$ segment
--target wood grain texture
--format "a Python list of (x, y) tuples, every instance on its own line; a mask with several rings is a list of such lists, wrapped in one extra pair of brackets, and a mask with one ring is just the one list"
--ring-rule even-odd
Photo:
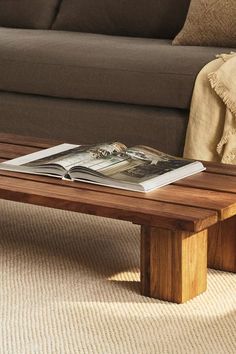
[(207, 286), (207, 230), (194, 234), (187, 232), (175, 231), (147, 226), (142, 226), (141, 235), (141, 292), (143, 295), (178, 303), (183, 303), (205, 291)]
[(17, 157), (32, 153), (38, 151), (38, 148), (36, 147), (30, 147), (13, 144), (1, 143), (0, 146), (0, 158), (12, 159)]
[(49, 177), (18, 173), (0, 170), (0, 176), (8, 176), (38, 182), (43, 182), (49, 185), (66, 186), (69, 188), (81, 189), (102, 192), (115, 196), (120, 195), (132, 197), (137, 199), (137, 202), (141, 202), (141, 200), (147, 201), (147, 200), (151, 201), (164, 202), (171, 204), (175, 204), (212, 210), (217, 212), (220, 220), (223, 220), (236, 214), (236, 194), (224, 193), (223, 192), (207, 191), (200, 189), (169, 185), (148, 193), (142, 193), (117, 189), (78, 182), (74, 183), (54, 178)]
[(224, 221), (219, 222), (215, 225), (209, 228), (208, 251), (208, 267), (216, 269), (225, 271), (236, 272), (236, 216), (228, 219)]
[(33, 204), (68, 210), (125, 220), (140, 224), (160, 225), (165, 228), (189, 230), (190, 231), (198, 231), (204, 229), (217, 222), (217, 213), (211, 210), (203, 209), (152, 201), (148, 200), (140, 202), (134, 197), (122, 195), (113, 195), (97, 191), (88, 190), (83, 188), (84, 183), (81, 183), (81, 188), (73, 188), (65, 186), (44, 183), (41, 176), (41, 182), (37, 182), (24, 179), (24, 175), (20, 174), (23, 178), (5, 177), (0, 178), (0, 198)]
[(14, 144), (22, 146), (30, 147), (34, 147), (39, 149), (48, 148), (61, 143), (64, 143), (64, 141), (62, 142), (58, 140), (40, 138), (18, 135), (14, 134), (0, 133), (0, 143)]
[[(178, 204), (197, 207), (215, 210), (218, 214), (220, 220), (223, 220), (232, 216), (236, 214), (236, 194), (220, 192), (208, 190), (203, 190), (199, 188), (193, 188), (189, 187), (172, 185), (169, 185), (156, 190), (147, 194), (149, 199)], [(236, 184), (236, 177), (235, 182)]]
[(150, 286), (150, 243), (151, 245), (150, 228), (147, 226), (141, 226), (141, 232), (140, 263), (140, 280), (141, 294), (151, 297)]
[(236, 193), (236, 178), (235, 176), (231, 176), (205, 172), (202, 172), (197, 174), (178, 181), (174, 183), (175, 185), (192, 187), (193, 188), (200, 188), (206, 190), (219, 191), (232, 193)]
[(232, 176), (236, 176), (236, 170), (235, 165), (229, 164), (225, 164), (214, 162), (202, 161), (204, 165), (206, 168), (206, 172), (208, 173), (212, 173), (225, 175)]

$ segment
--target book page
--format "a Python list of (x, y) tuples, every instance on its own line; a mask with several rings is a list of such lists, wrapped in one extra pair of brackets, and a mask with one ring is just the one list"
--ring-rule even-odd
[(45, 160), (53, 156), (65, 153), (69, 150), (79, 147), (79, 145), (69, 144), (65, 143), (63, 144), (57, 145), (52, 147), (52, 148), (45, 149), (26, 155), (1, 163), (4, 164), (9, 164), (17, 166), (33, 163), (35, 161), (40, 161), (45, 159)]
[(122, 144), (117, 142), (109, 143), (95, 145), (83, 146), (77, 146), (69, 150), (65, 151), (37, 160), (32, 161), (26, 165), (31, 166), (43, 166), (47, 167), (55, 165), (59, 165), (68, 171), (76, 167), (81, 167), (90, 168), (96, 171), (110, 165), (121, 162), (123, 159), (119, 154), (125, 150), (126, 146)]
[(126, 149), (126, 154), (129, 158), (123, 165), (119, 165), (109, 168), (105, 169), (101, 171), (105, 176), (113, 178), (119, 180), (134, 183), (140, 183), (153, 178), (172, 171), (189, 164), (193, 162), (179, 158), (176, 158), (158, 151), (154, 149), (148, 147), (140, 146), (135, 147)]

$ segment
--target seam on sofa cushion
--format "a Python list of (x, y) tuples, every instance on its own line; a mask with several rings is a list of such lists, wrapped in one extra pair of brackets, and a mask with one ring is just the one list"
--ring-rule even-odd
[(138, 70), (118, 69), (111, 67), (103, 68), (105, 67), (87, 66), (83, 66), (67, 64), (65, 65), (53, 63), (35, 62), (28, 61), (22, 60), (4, 59), (0, 59), (0, 62), (20, 62), (28, 64), (39, 65), (55, 66), (62, 67), (71, 67), (83, 69), (96, 69), (109, 71), (112, 70), (124, 72), (144, 73), (156, 74), (163, 75), (167, 75), (186, 76), (191, 76), (195, 74), (196, 73), (184, 73), (166, 72), (145, 71)]

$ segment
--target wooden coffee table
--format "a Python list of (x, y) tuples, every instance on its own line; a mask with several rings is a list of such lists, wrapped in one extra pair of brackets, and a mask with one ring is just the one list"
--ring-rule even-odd
[[(205, 291), (207, 286), (207, 263), (210, 268), (236, 272), (236, 167), (229, 165), (221, 165), (213, 163), (206, 163), (207, 171), (146, 194), (126, 191), (83, 183), (64, 181), (48, 177), (2, 171), (0, 171), (0, 198), (15, 201), (90, 214), (122, 220), (127, 220), (133, 223), (141, 225), (141, 291), (143, 295), (174, 302), (182, 303)], [(59, 143), (42, 139), (0, 134), (0, 157), (1, 161), (34, 152), (40, 149), (50, 147)]]

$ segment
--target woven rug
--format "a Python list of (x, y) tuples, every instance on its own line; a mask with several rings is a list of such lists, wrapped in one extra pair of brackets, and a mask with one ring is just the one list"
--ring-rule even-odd
[(223, 353), (236, 353), (236, 274), (208, 270), (208, 291), (185, 304), (180, 305), (143, 297), (139, 292), (139, 227), (130, 223), (72, 213), (5, 201), (0, 201), (0, 211), (1, 217), (0, 236), (0, 354), (44, 354), (117, 353), (121, 354), (170, 353)]

